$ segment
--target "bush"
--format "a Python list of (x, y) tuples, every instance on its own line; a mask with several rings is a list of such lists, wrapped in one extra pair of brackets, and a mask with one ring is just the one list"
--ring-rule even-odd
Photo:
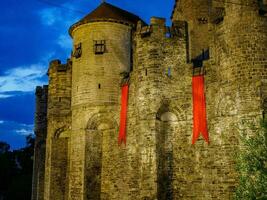
[(266, 121), (261, 123), (261, 128), (256, 130), (252, 136), (248, 136), (244, 131), (241, 135), (241, 147), (236, 156), (236, 168), (239, 175), (239, 184), (236, 190), (235, 195), (235, 200), (267, 200), (267, 125)]

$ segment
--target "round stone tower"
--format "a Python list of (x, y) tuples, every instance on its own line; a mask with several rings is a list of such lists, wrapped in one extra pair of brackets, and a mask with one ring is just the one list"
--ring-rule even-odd
[[(137, 23), (140, 19), (139, 17), (105, 2), (70, 28), (69, 32), (73, 39), (72, 66), (72, 125), (70, 151), (69, 192), (69, 198), (74, 199), (100, 199), (100, 194), (105, 199), (118, 199), (116, 191), (110, 190), (115, 180), (119, 180), (120, 172), (112, 167), (115, 162), (119, 163), (119, 149), (113, 148), (117, 145), (118, 129), (118, 125), (120, 110), (120, 99), (121, 81), (131, 69), (132, 45), (132, 33)], [(125, 188), (121, 187), (118, 193), (123, 193)]]
[(139, 20), (139, 17), (106, 3), (102, 3), (99, 7), (71, 27), (69, 32), (73, 39), (74, 46), (73, 55), (73, 70), (72, 105), (75, 106), (82, 104), (100, 105), (115, 104), (117, 103), (119, 93), (119, 87), (121, 79), (121, 73), (130, 71), (131, 65), (131, 36), (132, 29)]

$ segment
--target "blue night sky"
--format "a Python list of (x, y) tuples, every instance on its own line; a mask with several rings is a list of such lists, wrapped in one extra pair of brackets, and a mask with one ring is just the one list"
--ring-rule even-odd
[[(48, 79), (46, 73), (49, 61), (53, 59), (61, 59), (63, 63), (69, 57), (71, 49), (72, 43), (71, 39), (68, 34), (68, 29), (71, 25), (90, 12), (100, 4), (101, 0), (29, 0), (25, 1), (19, 0), (10, 0), (6, 1), (1, 1), (0, 32), (0, 141), (4, 141), (10, 144), (13, 149), (22, 148), (25, 144), (25, 137), (33, 133), (34, 123), (35, 99), (34, 90), (37, 85), (43, 85), (48, 83)], [(165, 17), (170, 24), (170, 17), (174, 4), (174, 0), (108, 0), (107, 2), (138, 15), (148, 23), (151, 16)]]

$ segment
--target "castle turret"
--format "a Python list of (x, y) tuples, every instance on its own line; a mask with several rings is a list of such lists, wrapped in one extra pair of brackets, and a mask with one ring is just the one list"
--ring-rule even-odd
[[(111, 188), (119, 178), (120, 174), (119, 169), (112, 169), (111, 162), (117, 162), (121, 165), (117, 160), (119, 153), (118, 149), (112, 147), (117, 146), (118, 123), (120, 110), (120, 89), (122, 79), (131, 71), (132, 36), (132, 32), (135, 28), (137, 23), (141, 18), (128, 12), (106, 3), (102, 3), (100, 6), (71, 27), (69, 31), (73, 39), (73, 48), (72, 58), (73, 62), (72, 81), (72, 127), (70, 175), (70, 195), (74, 194), (77, 199), (84, 195), (89, 199), (99, 199), (101, 194), (103, 199), (117, 199), (111, 195), (117, 193), (109, 192)], [(118, 190), (126, 190), (122, 185)], [(113, 156), (113, 161), (109, 159)], [(109, 172), (113, 173), (110, 176)]]
[(84, 104), (97, 105), (116, 104), (118, 103), (119, 87), (121, 79), (121, 73), (130, 71), (131, 65), (131, 51), (132, 29), (140, 18), (107, 3), (102, 3), (98, 8), (78, 22), (70, 28), (70, 33), (73, 38), (74, 49), (73, 52), (73, 79), (72, 106), (76, 106)]

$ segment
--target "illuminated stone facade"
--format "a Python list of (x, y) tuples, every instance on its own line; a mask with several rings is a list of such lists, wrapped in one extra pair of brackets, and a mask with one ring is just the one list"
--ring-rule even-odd
[[(265, 1), (237, 0), (233, 3), (211, 0), (177, 0), (172, 15), (172, 27), (167, 27), (163, 18), (152, 17), (149, 26), (136, 16), (105, 3), (101, 4), (96, 10), (71, 27), (70, 32), (73, 39), (73, 53), (65, 65), (57, 60), (51, 61), (48, 72), (50, 85), (36, 88), (36, 138), (33, 189), (32, 200), (98, 200), (163, 200), (182, 199), (193, 200), (230, 199), (237, 183), (237, 177), (234, 166), (233, 154), (239, 146), (239, 132), (248, 128), (245, 124), (256, 123), (264, 114), (266, 109), (267, 85), (267, 22)], [(209, 145), (201, 138), (192, 146), (192, 82), (193, 68), (195, 72), (201, 69), (205, 76), (205, 84), (207, 116), (210, 139)], [(120, 116), (120, 95), (121, 83), (129, 79), (129, 97), (127, 119), (127, 144), (119, 146), (118, 139)]]

